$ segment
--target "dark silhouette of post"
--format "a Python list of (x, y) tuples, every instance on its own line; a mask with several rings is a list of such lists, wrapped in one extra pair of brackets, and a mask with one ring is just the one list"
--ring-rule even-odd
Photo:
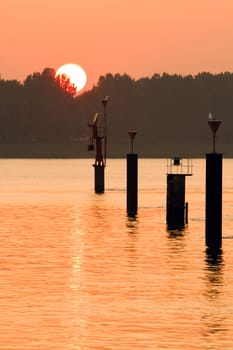
[(221, 248), (222, 244), (222, 154), (216, 153), (216, 148), (215, 141), (216, 133), (222, 121), (214, 119), (210, 114), (209, 118), (208, 123), (213, 133), (213, 152), (206, 155), (206, 228), (205, 232), (206, 244), (207, 247), (215, 250)]
[(131, 153), (127, 154), (127, 212), (128, 216), (132, 217), (136, 216), (138, 208), (138, 156), (134, 151), (133, 149), (134, 145), (134, 139), (136, 135), (136, 131), (129, 131), (128, 134), (130, 138), (131, 142)]
[(105, 167), (103, 165), (99, 165), (93, 164), (94, 168), (94, 172), (95, 188), (95, 192), (99, 194), (104, 193), (105, 189), (104, 184), (105, 186)]
[(174, 229), (183, 229), (188, 222), (188, 203), (185, 203), (185, 178), (192, 175), (192, 163), (190, 159), (185, 161), (178, 157), (174, 157), (168, 164), (167, 183), (167, 207), (166, 218), (167, 226), (169, 230)]
[(108, 100), (108, 96), (107, 96), (101, 101), (104, 107), (103, 126), (101, 127), (97, 125), (99, 114), (95, 113), (92, 123), (89, 123), (88, 126), (92, 128), (92, 134), (88, 148), (89, 151), (93, 151), (95, 148), (94, 141), (95, 139), (96, 149), (95, 163), (93, 164), (94, 168), (94, 179), (95, 183), (94, 188), (95, 188), (95, 192), (100, 194), (105, 192), (105, 170), (107, 154), (107, 121), (106, 108)]

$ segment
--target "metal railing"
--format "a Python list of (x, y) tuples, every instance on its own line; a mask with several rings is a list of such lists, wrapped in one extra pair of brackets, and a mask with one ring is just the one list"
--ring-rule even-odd
[(185, 158), (175, 157), (173, 158), (167, 159), (167, 174), (178, 174), (182, 175), (191, 176), (193, 175), (192, 170), (193, 172), (193, 168), (192, 159), (190, 158)]

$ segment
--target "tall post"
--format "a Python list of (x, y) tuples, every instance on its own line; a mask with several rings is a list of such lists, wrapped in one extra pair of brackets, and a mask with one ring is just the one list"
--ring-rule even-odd
[(216, 249), (221, 248), (222, 242), (222, 154), (212, 153), (206, 155), (206, 245), (210, 248)]
[(218, 129), (222, 122), (213, 118), (211, 114), (209, 116), (208, 124), (212, 131), (213, 135), (213, 152), (206, 155), (206, 225), (205, 230), (206, 246), (211, 249), (215, 250), (221, 248), (222, 244), (222, 154), (216, 153), (215, 138), (216, 140), (216, 133)]
[(136, 135), (136, 131), (129, 131), (128, 134), (130, 136), (131, 142), (131, 153), (127, 154), (127, 212), (128, 216), (132, 217), (136, 216), (138, 208), (138, 155), (135, 153), (133, 153), (133, 147), (134, 139)]

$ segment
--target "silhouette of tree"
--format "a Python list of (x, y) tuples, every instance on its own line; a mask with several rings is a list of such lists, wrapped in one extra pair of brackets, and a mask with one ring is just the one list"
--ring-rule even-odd
[[(228, 155), (233, 155), (233, 144), (231, 135), (233, 107), (233, 74), (229, 72), (214, 75), (207, 72), (200, 73), (195, 76), (190, 75), (186, 76), (154, 73), (151, 78), (143, 77), (137, 80), (133, 79), (127, 74), (113, 74), (109, 73), (100, 77), (96, 85), (92, 89), (77, 96), (74, 88), (67, 77), (55, 78), (55, 70), (51, 68), (46, 68), (41, 72), (35, 72), (27, 76), (23, 84), (15, 80), (0, 80), (0, 141), (4, 142), (45, 141), (68, 141), (88, 137), (89, 131), (87, 124), (96, 112), (103, 114), (102, 98), (106, 95), (110, 96), (107, 108), (108, 128), (108, 149), (111, 155), (124, 156), (129, 148), (128, 130), (134, 129), (138, 132), (134, 147), (143, 155), (150, 156), (164, 156), (175, 153), (183, 156), (188, 154), (201, 155), (211, 149), (211, 135), (207, 123), (208, 113), (212, 112), (213, 116), (224, 121), (218, 133), (219, 141), (219, 149)], [(86, 148), (86, 144), (82, 144), (80, 147)]]
[(77, 90), (74, 84), (72, 84), (69, 77), (65, 74), (60, 74), (56, 76), (56, 79), (58, 83), (61, 87), (63, 91), (64, 91), (71, 96), (75, 96), (77, 94)]

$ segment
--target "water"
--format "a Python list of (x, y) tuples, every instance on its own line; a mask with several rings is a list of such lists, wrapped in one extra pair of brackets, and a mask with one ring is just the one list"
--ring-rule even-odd
[(223, 253), (215, 258), (207, 254), (204, 240), (205, 224), (205, 160), (194, 160), (194, 175), (186, 179), (186, 198), (189, 203), (189, 226), (182, 232), (167, 232), (165, 223), (166, 187), (166, 160), (151, 160), (139, 159), (139, 210), (137, 220), (126, 218), (125, 171), (125, 160), (109, 160), (106, 172), (106, 192), (102, 195), (93, 194), (93, 175), (92, 160), (0, 160), (0, 257), (0, 330), (0, 349), (19, 350), (35, 349), (77, 350), (182, 349), (189, 350), (204, 349), (229, 350), (233, 348), (233, 277), (232, 273), (233, 261), (233, 178), (233, 163), (231, 159), (224, 160), (223, 229)]

